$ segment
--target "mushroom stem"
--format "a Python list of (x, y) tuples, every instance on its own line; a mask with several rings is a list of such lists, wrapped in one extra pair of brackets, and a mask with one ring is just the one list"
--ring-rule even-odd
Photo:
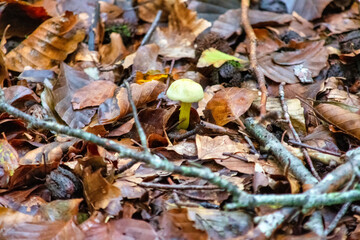
[(190, 111), (192, 103), (181, 102), (180, 106), (180, 113), (179, 118), (180, 124), (178, 125), (178, 129), (187, 129), (189, 125), (190, 113)]

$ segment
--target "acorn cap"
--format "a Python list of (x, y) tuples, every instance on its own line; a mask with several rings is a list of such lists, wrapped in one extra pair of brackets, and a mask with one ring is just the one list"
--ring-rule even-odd
[(169, 99), (176, 101), (179, 101), (188, 103), (197, 102), (203, 98), (204, 94), (202, 86), (194, 81), (190, 79), (179, 79), (172, 83), (167, 91), (166, 95), (167, 95)]

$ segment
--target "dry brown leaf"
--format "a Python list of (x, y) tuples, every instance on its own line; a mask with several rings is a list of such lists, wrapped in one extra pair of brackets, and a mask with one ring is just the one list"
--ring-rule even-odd
[(304, 18), (308, 20), (313, 20), (322, 16), (322, 13), (325, 8), (332, 0), (297, 0), (293, 1), (285, 1), (283, 2), (287, 5), (287, 9), (289, 13), (293, 12), (294, 11), (296, 12)]
[(75, 110), (82, 109), (87, 107), (91, 107), (98, 106), (102, 103), (107, 99), (113, 96), (114, 93), (117, 86), (117, 85), (110, 81), (102, 80), (97, 80), (99, 81), (94, 81), (83, 87), (79, 89), (74, 93), (71, 101), (73, 109)]
[(145, 0), (138, 0), (139, 8), (139, 18), (147, 22), (152, 23), (155, 18), (158, 11), (161, 10), (163, 11), (161, 18), (161, 21), (166, 21), (169, 14), (172, 8), (176, 1), (177, 0), (155, 0), (151, 1)]
[(178, 239), (199, 240), (204, 240), (208, 239), (208, 234), (204, 231), (195, 228), (195, 223), (188, 218), (188, 212), (186, 208), (180, 208), (176, 209), (172, 209), (163, 213), (161, 217), (159, 226), (160, 228), (159, 234), (162, 238), (167, 239)]
[(196, 37), (202, 32), (206, 29), (211, 26), (210, 22), (203, 19), (197, 19), (196, 12), (190, 10), (179, 0), (177, 0), (170, 12), (169, 19), (169, 26), (166, 28), (157, 28), (151, 39), (151, 41), (157, 44), (160, 48), (159, 54), (165, 57), (176, 59), (185, 58), (195, 58), (195, 50), (193, 44)]
[(130, 240), (154, 240), (159, 239), (157, 234), (153, 228), (150, 224), (144, 221), (126, 218), (127, 219), (120, 219), (112, 221), (108, 223), (99, 223), (92, 225), (90, 229), (86, 230), (86, 239), (90, 240), (107, 239)]
[[(9, 228), (15, 225), (29, 221), (33, 221), (37, 219), (38, 219), (38, 217), (26, 214), (7, 208), (3, 207), (0, 207), (0, 225), (2, 230)], [(0, 231), (0, 238), (1, 236), (2, 231)]]
[(303, 48), (295, 51), (285, 52), (275, 52), (271, 54), (261, 57), (258, 61), (260, 66), (266, 77), (267, 77), (274, 81), (279, 83), (283, 82), (291, 84), (299, 82), (299, 78), (295, 74), (295, 68), (308, 69), (310, 72), (310, 77), (314, 77), (318, 75), (322, 69), (326, 66), (328, 57), (328, 53), (324, 45), (324, 40), (318, 41), (305, 43)]
[(190, 140), (184, 140), (172, 146), (169, 146), (165, 148), (168, 150), (172, 150), (176, 152), (177, 154), (187, 156), (195, 156), (199, 155), (197, 153), (196, 143)]
[(40, 215), (42, 220), (54, 222), (55, 221), (68, 221), (78, 214), (79, 206), (79, 204), (84, 200), (82, 199), (71, 199), (67, 200), (57, 200), (41, 205), (37, 214)]
[(64, 16), (51, 18), (42, 24), (18, 46), (6, 55), (6, 62), (8, 69), (15, 71), (22, 72), (25, 66), (29, 66), (35, 69), (49, 69), (55, 66), (60, 62), (66, 59), (67, 55), (75, 50), (79, 42), (83, 40), (85, 36), (85, 30), (82, 28), (81, 23), (77, 17), (71, 14), (67, 14)]
[(321, 103), (315, 107), (316, 113), (320, 115), (322, 119), (335, 126), (344, 132), (360, 140), (360, 115), (356, 113), (352, 112), (347, 109), (344, 109), (345, 105), (340, 104)]
[[(213, 24), (211, 31), (219, 34), (226, 39), (230, 38), (235, 32), (238, 36), (242, 33), (242, 29), (241, 24), (242, 24), (241, 15), (241, 9), (231, 9), (219, 16), (219, 17)], [(250, 9), (248, 14), (249, 20), (251, 25), (261, 26), (281, 25), (290, 22), (293, 18), (290, 14), (280, 14), (272, 12), (267, 11), (253, 10)]]
[(19, 162), (19, 157), (17, 151), (10, 145), (6, 139), (0, 139), (0, 169), (1, 173), (0, 182), (0, 188), (6, 188), (8, 185), (10, 177), (14, 174), (14, 172), (18, 167), (19, 165), (18, 160)]
[(7, 239), (22, 239), (26, 240), (35, 239), (52, 239), (56, 240), (67, 239), (84, 239), (85, 234), (78, 228), (73, 220), (67, 222), (59, 221), (51, 222), (47, 221), (39, 222), (26, 222), (15, 225), (10, 228), (6, 229), (1, 235), (0, 233), (0, 238)]
[[(225, 159), (215, 159), (216, 163), (225, 167), (230, 170), (235, 171), (246, 174), (253, 174), (255, 170), (254, 169), (255, 163), (253, 162), (246, 162), (236, 158), (232, 157), (228, 157)], [(244, 154), (236, 154), (234, 155), (238, 155), (247, 159), (250, 159), (248, 158), (255, 155), (246, 154), (242, 153)]]
[(5, 79), (7, 79), (9, 75), (8, 76), (8, 72), (5, 60), (5, 56), (2, 50), (2, 46), (0, 44), (0, 86), (3, 87), (3, 83)]
[[(54, 104), (56, 113), (72, 128), (82, 128), (91, 122), (91, 118), (94, 116), (96, 111), (95, 108), (89, 108), (78, 110), (73, 109), (71, 101), (75, 92), (85, 86), (91, 83), (89, 76), (85, 72), (76, 70), (69, 66), (64, 63), (62, 63), (60, 67), (60, 74), (57, 82), (53, 89), (53, 93), (50, 92), (49, 95), (53, 95), (53, 99), (52, 104)], [(52, 96), (49, 96), (50, 100)]]
[(105, 65), (110, 65), (124, 58), (128, 53), (121, 36), (119, 33), (114, 33), (114, 32), (110, 34), (111, 43), (100, 46), (99, 50), (100, 58), (101, 63)]
[(93, 210), (106, 209), (113, 200), (117, 201), (120, 205), (120, 200), (119, 198), (121, 193), (119, 189), (108, 182), (101, 174), (100, 169), (92, 174), (89, 167), (85, 169), (84, 174), (83, 180), (84, 192), (85, 199), (87, 203)]
[(137, 183), (141, 183), (144, 179), (134, 176), (130, 176), (128, 177), (122, 177), (121, 179), (117, 179), (113, 185), (114, 186), (120, 189), (122, 197), (128, 199), (140, 199), (147, 192), (145, 189), (138, 186)]
[[(131, 107), (128, 101), (127, 89), (123, 88), (119, 88), (117, 92), (113, 98), (107, 100), (99, 106), (99, 111), (98, 116), (100, 124), (108, 124), (113, 122), (131, 112)], [(130, 89), (131, 87), (132, 97), (136, 106), (138, 107), (149, 102), (156, 100), (159, 94), (165, 90), (165, 84), (161, 82), (157, 81), (152, 81), (140, 85), (138, 84), (131, 84)]]
[(224, 153), (248, 153), (249, 151), (247, 144), (232, 141), (227, 135), (223, 136), (218, 136), (214, 138), (213, 138), (206, 136), (196, 135), (196, 147), (197, 145), (198, 158), (203, 159), (213, 159), (217, 158), (222, 159), (227, 158), (229, 157), (222, 154)]
[[(188, 208), (188, 218), (195, 222), (196, 228), (206, 231), (209, 235), (210, 239), (218, 240), (225, 239), (232, 239), (240, 236), (245, 234), (253, 226), (252, 222), (251, 217), (246, 213), (242, 211), (221, 211), (217, 209), (193, 208)], [(229, 227), (232, 231), (228, 231)]]
[(144, 46), (140, 46), (136, 52), (136, 55), (133, 61), (133, 71), (138, 72), (146, 73), (150, 70), (154, 70), (163, 71), (163, 67), (161, 63), (157, 61), (158, 56), (159, 52), (160, 49), (158, 45), (154, 44), (148, 44)]
[(258, 95), (257, 91), (250, 90), (243, 88), (232, 87), (230, 88), (226, 88), (216, 92), (212, 99), (207, 103), (206, 109), (211, 111), (213, 117), (217, 125), (222, 126), (232, 121), (237, 120), (243, 114), (248, 110), (254, 100)]
[(4, 93), (6, 101), (10, 104), (14, 104), (17, 107), (19, 107), (18, 103), (24, 102), (28, 100), (32, 100), (38, 102), (40, 102), (40, 98), (30, 89), (24, 86), (18, 85), (14, 86), (13, 86), (4, 89)]
[(360, 20), (358, 19), (359, 11), (358, 4), (354, 3), (350, 9), (346, 11), (339, 13), (328, 15), (324, 17), (324, 22), (319, 24), (324, 26), (331, 31), (332, 34), (338, 34), (358, 29), (358, 27), (360, 24)]

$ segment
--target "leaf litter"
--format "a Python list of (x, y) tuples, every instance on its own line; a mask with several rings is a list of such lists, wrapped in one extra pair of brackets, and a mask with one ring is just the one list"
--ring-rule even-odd
[[(36, 4), (9, 1), (1, 6), (0, 27), (1, 36), (0, 79), (7, 103), (36, 117), (93, 133), (116, 141), (121, 145), (139, 152), (145, 150), (136, 126), (138, 120), (146, 135), (145, 141), (150, 152), (179, 166), (206, 167), (247, 193), (276, 195), (302, 193), (308, 188), (288, 169), (292, 166), (281, 166), (267, 148), (247, 132), (243, 123), (246, 118), (258, 116), (263, 103), (249, 57), (251, 40), (244, 29), (239, 1), (194, 1), (166, 0), (106, 3), (96, 6), (96, 1), (76, 2), (47, 0)], [(262, 221), (280, 210), (264, 206), (227, 211), (224, 206), (235, 199), (221, 188), (208, 190), (215, 186), (200, 176), (186, 177), (176, 173), (153, 169), (142, 163), (123, 158), (117, 153), (79, 139), (67, 137), (45, 129), (33, 129), (31, 124), (6, 113), (0, 113), (0, 126), (2, 137), (0, 144), (0, 239), (206, 239), (300, 239), (308, 237), (319, 239), (327, 235), (335, 239), (357, 239), (359, 234), (358, 207), (355, 202), (332, 229), (326, 229), (341, 207), (324, 207), (322, 211), (300, 213), (277, 229)], [(359, 73), (356, 63), (359, 52), (359, 3), (355, 1), (290, 0), (270, 4), (266, 1), (258, 1), (251, 5), (248, 16), (258, 41), (256, 52), (259, 68), (265, 76), (269, 94), (266, 104), (267, 115), (259, 120), (292, 154), (305, 162), (307, 156), (299, 147), (306, 148), (317, 172), (323, 178), (336, 167), (345, 164), (342, 154), (358, 147), (360, 137), (359, 100)], [(170, 84), (182, 78), (190, 78), (203, 86), (205, 97), (191, 106), (189, 129), (179, 129), (179, 103), (167, 99), (166, 92)], [(288, 112), (284, 113), (278, 89), (280, 83), (286, 83), (284, 93)], [(131, 98), (139, 112), (134, 116), (124, 81), (130, 82)], [(288, 114), (292, 126), (303, 142), (297, 142), (284, 114)], [(30, 16), (33, 20), (22, 27), (19, 23)], [(19, 8), (24, 10), (24, 15), (15, 15)], [(160, 9), (162, 14), (159, 20), (155, 17)], [(12, 26), (5, 32), (7, 23)]]

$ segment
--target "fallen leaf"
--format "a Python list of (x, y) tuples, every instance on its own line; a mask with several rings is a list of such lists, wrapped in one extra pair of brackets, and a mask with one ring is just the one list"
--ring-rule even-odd
[(335, 126), (344, 132), (356, 138), (356, 139), (360, 139), (360, 115), (352, 112), (347, 109), (345, 104), (336, 103), (330, 104), (332, 103), (322, 103), (315, 106), (316, 113), (320, 115), (322, 119)]
[(167, 211), (162, 214), (159, 225), (160, 229), (159, 234), (162, 238), (167, 239), (179, 239), (200, 240), (204, 240), (208, 239), (208, 235), (205, 231), (197, 229), (194, 222), (188, 218), (188, 212), (186, 208), (180, 208), (176, 209), (172, 209)]
[(327, 65), (328, 55), (326, 48), (324, 48), (324, 41), (316, 41), (314, 42), (309, 42), (305, 43), (303, 48), (295, 51), (281, 52), (275, 52), (271, 54), (266, 55), (258, 59), (259, 65), (264, 73), (264, 75), (274, 81), (279, 83), (283, 82), (291, 84), (299, 82), (298, 78), (294, 72), (294, 68), (301, 65), (302, 68), (307, 68), (311, 73), (311, 77), (316, 77), (325, 66)]
[(59, 221), (70, 221), (73, 217), (77, 215), (78, 213), (79, 204), (84, 200), (82, 199), (70, 199), (68, 200), (55, 200), (41, 206), (40, 206), (39, 210), (37, 214), (40, 215), (43, 220), (52, 222)]
[(252, 103), (258, 95), (256, 91), (250, 90), (243, 88), (232, 87), (230, 88), (226, 88), (216, 92), (212, 99), (207, 103), (206, 109), (211, 111), (211, 113), (217, 125), (222, 126), (232, 121), (236, 120), (249, 109)]
[(155, 0), (148, 2), (150, 1), (144, 0), (138, 0), (139, 8), (139, 18), (145, 21), (150, 23), (154, 21), (155, 18), (158, 11), (161, 10), (163, 11), (161, 18), (161, 21), (166, 21), (169, 14), (172, 8), (176, 1), (177, 0)]
[(109, 44), (101, 45), (99, 49), (100, 59), (101, 63), (105, 65), (110, 65), (114, 63), (119, 60), (123, 59), (128, 53), (121, 36), (119, 33), (114, 33), (114, 32), (110, 34), (110, 37), (111, 41)]
[(121, 193), (119, 189), (108, 182), (101, 174), (100, 169), (92, 174), (90, 168), (86, 168), (84, 172), (83, 182), (85, 199), (87, 203), (93, 210), (106, 209), (112, 201), (117, 201), (120, 205), (120, 200), (119, 198)]
[(297, 0), (293, 1), (283, 1), (287, 6), (288, 13), (290, 13), (294, 11), (296, 12), (303, 17), (308, 20), (313, 20), (322, 16), (322, 13), (325, 8), (332, 0), (306, 0), (304, 1)]
[[(108, 99), (103, 103), (99, 107), (98, 113), (99, 123), (104, 124), (108, 124), (113, 122), (131, 112), (131, 107), (128, 101), (127, 89), (123, 88), (119, 88), (115, 94), (113, 98)], [(151, 81), (140, 85), (138, 84), (131, 84), (130, 89), (131, 87), (132, 97), (134, 102), (137, 107), (150, 102), (156, 100), (159, 94), (165, 90), (165, 84), (161, 82), (157, 81)]]
[(61, 73), (60, 73), (58, 81), (53, 89), (53, 94), (55, 109), (57, 113), (70, 127), (75, 128), (82, 128), (91, 122), (91, 119), (94, 115), (96, 111), (94, 108), (89, 108), (78, 110), (73, 109), (71, 101), (76, 91), (91, 83), (91, 82), (88, 76), (85, 72), (76, 70), (62, 62), (60, 69)]
[(14, 171), (18, 168), (19, 164), (18, 161), (19, 159), (17, 151), (9, 144), (7, 140), (3, 139), (0, 139), (0, 172), (1, 170), (0, 179), (0, 188), (6, 188), (8, 185), (10, 177), (14, 174)]
[[(193, 208), (187, 208), (187, 215), (190, 220), (194, 221), (197, 229), (203, 230), (207, 232), (210, 239), (219, 240), (225, 239), (229, 239), (239, 237), (247, 233), (253, 226), (251, 216), (243, 211), (232, 211), (234, 212), (226, 211), (222, 211), (215, 209)], [(231, 229), (231, 231), (228, 230)]]
[(159, 54), (165, 57), (170, 58), (176, 59), (185, 58), (195, 58), (195, 50), (193, 44), (196, 37), (207, 28), (211, 25), (209, 22), (203, 19), (197, 19), (196, 13), (187, 8), (180, 0), (176, 0), (176, 2), (171, 10), (169, 17), (168, 28), (160, 28), (158, 27), (152, 36), (151, 42), (156, 43), (160, 48)]
[(229, 157), (222, 154), (224, 153), (248, 153), (249, 151), (247, 144), (232, 141), (227, 135), (223, 136), (218, 136), (214, 138), (213, 138), (206, 136), (196, 135), (196, 143), (198, 155), (199, 160), (200, 159), (212, 159), (216, 158), (221, 159), (227, 158)]
[(37, 217), (19, 212), (8, 208), (0, 207), (0, 225), (2, 229), (2, 231), (0, 231), (0, 237), (3, 232), (4, 229), (8, 229), (13, 226), (15, 225), (29, 221), (33, 221), (39, 218)]
[(94, 81), (77, 90), (73, 95), (71, 101), (73, 109), (76, 110), (82, 109), (87, 107), (91, 107), (98, 106), (102, 103), (107, 99), (113, 96), (114, 93), (117, 86), (117, 85), (110, 81), (102, 80), (97, 80), (99, 81)]
[(207, 67), (212, 65), (216, 68), (218, 68), (228, 61), (235, 61), (239, 63), (240, 67), (238, 68), (243, 68), (246, 63), (247, 65), (248, 61), (241, 59), (238, 58), (222, 52), (217, 50), (213, 48), (210, 48), (210, 49), (203, 51), (202, 55), (198, 61), (197, 66), (198, 68)]
[(8, 88), (6, 88), (4, 89), (4, 93), (7, 103), (12, 104), (17, 107), (18, 107), (23, 103), (29, 100), (31, 100), (39, 103), (40, 102), (40, 98), (30, 89), (24, 86), (12, 86)]
[(84, 39), (85, 35), (85, 31), (80, 25), (82, 24), (77, 17), (71, 14), (68, 14), (64, 16), (52, 18), (46, 21), (42, 24), (18, 46), (6, 55), (6, 60), (7, 68), (14, 71), (22, 72), (25, 66), (29, 66), (35, 69), (49, 69), (55, 66), (60, 62), (66, 59), (67, 55), (76, 50), (78, 43)]
[(140, 46), (136, 52), (136, 56), (134, 57), (133, 64), (133, 71), (137, 72), (146, 73), (150, 71), (151, 70), (156, 70), (160, 72), (164, 71), (163, 70), (163, 67), (161, 63), (157, 61), (158, 56), (159, 52), (160, 49), (158, 45), (154, 44), (148, 44), (144, 46)]
[(158, 239), (158, 235), (150, 224), (144, 221), (133, 219), (126, 218), (128, 219), (120, 219), (112, 221), (108, 223), (100, 223), (94, 224), (91, 228), (86, 231), (86, 239), (92, 240), (101, 239), (108, 239), (131, 240), (154, 240)]
[(50, 239), (84, 239), (85, 234), (77, 227), (73, 220), (67, 222), (59, 221), (51, 222), (47, 221), (37, 222), (26, 222), (18, 224), (6, 229), (0, 236), (5, 239)]

